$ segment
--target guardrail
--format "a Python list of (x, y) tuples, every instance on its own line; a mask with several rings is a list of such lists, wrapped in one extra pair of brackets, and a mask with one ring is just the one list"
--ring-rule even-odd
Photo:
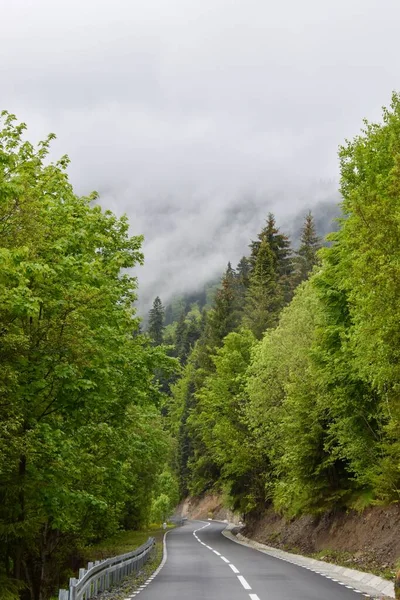
[(83, 568), (79, 569), (79, 578), (70, 578), (69, 590), (59, 589), (59, 600), (88, 600), (101, 592), (108, 590), (128, 575), (139, 571), (145, 562), (150, 558), (155, 546), (155, 538), (149, 538), (147, 542), (135, 550), (129, 553), (101, 561), (89, 562), (87, 569)]

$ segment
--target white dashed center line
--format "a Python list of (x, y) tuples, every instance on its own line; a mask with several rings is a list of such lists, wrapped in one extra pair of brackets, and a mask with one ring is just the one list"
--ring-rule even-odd
[[(199, 531), (210, 525), (208, 522), (207, 524), (200, 528), (194, 531), (193, 534), (195, 538), (200, 544), (204, 546), (218, 556), (227, 564), (228, 564), (232, 571), (236, 574), (238, 579), (245, 590), (251, 590), (251, 587), (245, 578), (241, 575), (239, 570), (225, 557), (220, 553), (208, 545), (203, 542), (197, 535), (197, 531)], [(250, 600), (260, 600), (256, 594), (249, 594)]]
[(234, 565), (230, 563), (229, 566), (236, 575), (237, 573), (238, 575), (239, 571)]
[(223, 556), (221, 556), (221, 558), (224, 562), (229, 564), (230, 561)]
[(244, 589), (249, 590), (253, 589), (251, 587), (247, 581), (243, 576), (239, 575), (238, 574), (238, 579), (244, 588)]

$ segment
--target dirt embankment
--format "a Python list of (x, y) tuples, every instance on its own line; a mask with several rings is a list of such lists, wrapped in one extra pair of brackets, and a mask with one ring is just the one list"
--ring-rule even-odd
[[(333, 562), (361, 570), (365, 570), (392, 579), (400, 560), (400, 504), (394, 504), (387, 507), (371, 507), (362, 512), (350, 511), (333, 511), (320, 516), (305, 516), (290, 520), (283, 518), (270, 509), (260, 518), (247, 521), (242, 533), (248, 537), (265, 544), (301, 554), (312, 555), (324, 560)], [(188, 498), (180, 507), (181, 515), (194, 519), (205, 519), (210, 518), (224, 520), (238, 524), (240, 523), (240, 516), (234, 514), (225, 507), (221, 496), (211, 495), (201, 498)]]
[(178, 508), (182, 516), (192, 519), (199, 519), (201, 520), (210, 518), (218, 520), (226, 520), (231, 523), (241, 524), (240, 517), (231, 511), (224, 505), (223, 498), (219, 495), (207, 495), (200, 498), (187, 498)]
[(310, 555), (317, 555), (321, 559), (376, 573), (392, 579), (400, 558), (400, 505), (394, 504), (387, 507), (371, 507), (361, 513), (354, 511), (334, 511), (318, 517), (308, 516), (287, 520), (270, 510), (260, 519), (247, 522), (243, 533), (254, 540), (289, 551)]

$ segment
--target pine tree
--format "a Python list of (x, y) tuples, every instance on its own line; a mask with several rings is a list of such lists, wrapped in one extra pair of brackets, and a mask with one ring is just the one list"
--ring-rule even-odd
[(199, 386), (202, 385), (202, 381), (207, 374), (213, 372), (214, 368), (212, 357), (221, 345), (225, 336), (239, 326), (242, 316), (242, 312), (238, 309), (236, 285), (237, 277), (236, 273), (229, 262), (227, 269), (222, 279), (220, 288), (217, 291), (212, 309), (208, 311), (204, 311), (201, 326), (201, 333), (196, 345), (196, 354), (195, 363), (197, 371), (197, 379)]
[(163, 342), (164, 320), (164, 315), (165, 311), (161, 301), (159, 297), (157, 296), (154, 301), (152, 307), (149, 312), (149, 317), (148, 334), (152, 338), (154, 346), (160, 346)]
[(187, 316), (183, 310), (176, 327), (174, 344), (175, 348), (175, 355), (180, 359), (182, 364), (186, 364), (187, 359), (190, 352), (201, 333), (201, 323), (195, 315), (189, 313)]
[(298, 251), (296, 253), (296, 277), (297, 283), (300, 283), (308, 278), (313, 268), (318, 262), (317, 252), (321, 247), (321, 240), (319, 236), (317, 236), (315, 224), (311, 211), (306, 215), (301, 234), (301, 244)]
[(251, 269), (250, 260), (246, 257), (243, 256), (239, 262), (236, 269), (237, 274), (235, 287), (236, 291), (237, 301), (238, 310), (243, 311), (245, 300), (246, 293), (250, 283), (250, 277)]
[(276, 270), (279, 276), (287, 276), (291, 274), (293, 270), (292, 253), (289, 237), (281, 232), (276, 225), (275, 216), (269, 212), (266, 225), (258, 235), (258, 240), (251, 242), (250, 246), (251, 250), (250, 263), (253, 269), (254, 268), (262, 241), (267, 241), (274, 256)]
[(250, 259), (244, 256), (243, 256), (239, 262), (236, 269), (238, 280), (240, 284), (247, 288), (249, 284), (249, 279), (251, 270)]
[(283, 305), (283, 294), (276, 271), (276, 263), (274, 254), (270, 247), (269, 242), (265, 239), (261, 241), (257, 254), (257, 258), (250, 279), (250, 285), (246, 297), (243, 322), (253, 332), (256, 337), (260, 339), (265, 331), (276, 324), (279, 312)]
[(236, 300), (236, 273), (229, 262), (226, 271), (222, 279), (221, 286), (216, 295), (213, 308), (208, 314), (206, 331), (208, 334), (210, 345), (215, 349), (220, 346), (224, 337), (238, 326), (240, 320), (240, 316), (237, 309)]
[(251, 242), (250, 247), (251, 249), (250, 264), (253, 270), (257, 260), (258, 253), (263, 240), (268, 243), (274, 258), (274, 268), (278, 278), (280, 286), (283, 291), (285, 305), (289, 303), (293, 294), (293, 281), (294, 263), (292, 255), (292, 251), (289, 237), (281, 232), (277, 226), (274, 215), (269, 212), (266, 225), (258, 236), (258, 240)]

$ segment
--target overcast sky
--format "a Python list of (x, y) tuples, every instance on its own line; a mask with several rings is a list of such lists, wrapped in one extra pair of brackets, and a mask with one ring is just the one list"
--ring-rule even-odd
[(0, 107), (15, 113), (28, 124), (33, 141), (55, 131), (54, 157), (66, 153), (71, 157), (70, 176), (79, 194), (98, 189), (103, 205), (130, 216), (132, 233), (145, 233), (146, 265), (139, 274), (143, 302), (159, 293), (165, 301), (175, 292), (193, 286), (220, 271), (230, 258), (235, 263), (259, 229), (268, 210), (273, 209), (282, 224), (314, 203), (335, 197), (338, 175), (337, 146), (360, 130), (362, 117), (377, 120), (393, 89), (400, 90), (400, 0), (95, 0), (0, 0)]

